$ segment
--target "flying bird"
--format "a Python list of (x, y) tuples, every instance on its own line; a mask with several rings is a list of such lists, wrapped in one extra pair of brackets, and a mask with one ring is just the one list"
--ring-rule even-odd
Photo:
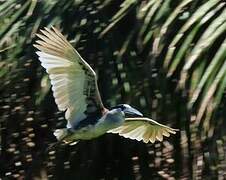
[(59, 141), (69, 144), (75, 144), (80, 140), (89, 140), (100, 136), (106, 133), (114, 133), (124, 137), (141, 141), (141, 140), (145, 143), (158, 141), (162, 141), (164, 136), (168, 137), (172, 134), (175, 134), (177, 130), (159, 123), (149, 118), (143, 117), (143, 114), (134, 108), (127, 104), (121, 104), (109, 109), (103, 106), (97, 83), (97, 76), (93, 69), (90, 66), (79, 54), (61, 33), (56, 28), (52, 27), (50, 29), (46, 28), (37, 35), (39, 39), (34, 45), (39, 51), (36, 52), (42, 65), (45, 69), (49, 76), (55, 101), (60, 111), (65, 111), (65, 118), (67, 121), (67, 126), (64, 128), (55, 130), (54, 134)]

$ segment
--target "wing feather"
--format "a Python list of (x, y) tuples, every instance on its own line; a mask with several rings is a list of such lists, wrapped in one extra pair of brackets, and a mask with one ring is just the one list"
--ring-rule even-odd
[[(145, 143), (149, 143), (148, 142), (152, 133), (152, 131), (148, 130), (150, 131), (145, 131), (143, 136), (143, 140)], [(151, 130), (151, 127), (150, 128)]]
[[(156, 140), (156, 130), (153, 126), (152, 128), (152, 132), (149, 140), (150, 140), (151, 143), (154, 143)], [(149, 130), (149, 129), (148, 128), (148, 130)]]
[(147, 118), (140, 117), (138, 118), (126, 118), (126, 119), (125, 123), (121, 126), (111, 130), (107, 132), (110, 133), (116, 133), (126, 138), (135, 139), (139, 141), (144, 140), (142, 141), (146, 143), (150, 142), (153, 143), (156, 141), (163, 141), (163, 137), (169, 137), (171, 133), (172, 134), (175, 134), (177, 130), (164, 125), (157, 122), (151, 119)]
[(162, 129), (162, 132), (163, 136), (169, 137), (170, 135), (170, 134), (166, 129)]
[[(95, 106), (94, 110), (100, 112), (101, 112), (104, 107), (100, 97), (97, 85), (97, 80), (96, 75), (92, 68), (82, 58), (78, 53), (60, 32), (56, 28), (52, 27), (51, 29), (45, 28), (45, 30), (41, 30), (42, 34), (36, 34), (39, 39), (34, 46), (39, 50), (37, 53), (42, 66), (46, 69), (46, 71), (49, 75), (56, 104), (61, 111), (65, 111), (65, 117), (71, 125), (76, 125), (80, 121), (84, 119), (90, 114), (87, 113), (96, 113), (92, 111), (87, 111), (87, 106)], [(91, 104), (90, 102), (95, 102)]]

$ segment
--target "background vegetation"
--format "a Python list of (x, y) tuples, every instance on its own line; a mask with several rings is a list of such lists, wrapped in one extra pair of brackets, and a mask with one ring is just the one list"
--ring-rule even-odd
[[(226, 56), (226, 2), (221, 0), (108, 0), (101, 1), (69, 0), (47, 0), (43, 1), (33, 0), (0, 0), (0, 99), (0, 125), (1, 135), (0, 142), (1, 146), (0, 153), (0, 176), (4, 179), (77, 179), (81, 180), (112, 179), (226, 179), (226, 122), (225, 116)], [(36, 39), (35, 35), (40, 29), (52, 25), (60, 29), (98, 74), (100, 89), (104, 103), (109, 107), (122, 102), (131, 104), (136, 107), (146, 115), (158, 121), (180, 129), (179, 133), (162, 143), (144, 144), (109, 134), (91, 141), (84, 141), (75, 146), (58, 146), (54, 148), (48, 148), (55, 140), (52, 131), (65, 123), (63, 113), (58, 112), (50, 88), (48, 77), (38, 61), (33, 44)]]

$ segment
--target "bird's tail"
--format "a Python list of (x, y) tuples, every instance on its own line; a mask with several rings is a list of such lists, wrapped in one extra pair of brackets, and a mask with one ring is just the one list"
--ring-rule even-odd
[(54, 134), (58, 141), (60, 141), (65, 138), (68, 134), (67, 128), (62, 128), (64, 129), (56, 129), (53, 134)]
[(56, 129), (54, 133), (54, 134), (58, 141), (63, 142), (66, 144), (73, 145), (77, 144), (79, 141), (70, 141), (66, 140), (65, 136), (66, 137), (69, 135), (68, 130), (67, 128), (62, 128), (64, 129)]

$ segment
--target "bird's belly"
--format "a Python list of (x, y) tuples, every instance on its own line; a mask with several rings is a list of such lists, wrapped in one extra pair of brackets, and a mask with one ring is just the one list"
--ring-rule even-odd
[(68, 141), (83, 140), (89, 140), (100, 136), (104, 134), (109, 130), (114, 128), (119, 125), (115, 125), (109, 124), (108, 123), (104, 121), (105, 122), (101, 122), (94, 125), (89, 125), (76, 130), (69, 136), (64, 140)]
[(90, 121), (92, 123), (87, 123), (88, 121), (81, 121), (81, 124), (79, 124), (74, 128), (72, 130), (68, 136), (64, 139), (65, 141), (70, 142), (81, 140), (89, 140), (100, 136), (104, 134), (108, 131), (112, 129), (116, 128), (120, 126), (124, 123), (124, 117), (119, 115), (121, 115), (122, 114), (110, 113), (105, 115), (99, 119), (93, 119), (96, 121)]
[(90, 127), (86, 127), (76, 131), (74, 134), (74, 135), (76, 138), (77, 139), (83, 140), (87, 140), (95, 138), (102, 135), (106, 133), (106, 130), (102, 129), (98, 127), (92, 126), (88, 126)]

